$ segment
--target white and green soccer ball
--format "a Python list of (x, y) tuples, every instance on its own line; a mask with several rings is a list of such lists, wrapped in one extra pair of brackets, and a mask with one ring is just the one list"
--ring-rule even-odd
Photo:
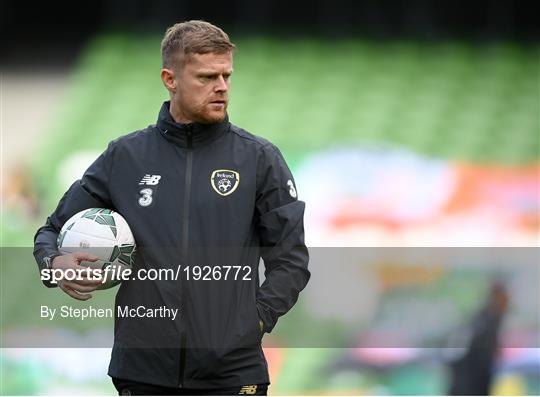
[(108, 289), (120, 283), (118, 279), (110, 277), (127, 268), (131, 269), (135, 261), (136, 247), (135, 240), (127, 222), (120, 214), (110, 209), (96, 208), (89, 208), (74, 215), (64, 224), (58, 237), (57, 243), (59, 251), (63, 254), (78, 252), (87, 252), (99, 258), (96, 262), (82, 261), (81, 265), (104, 270), (111, 267), (107, 273), (109, 277), (98, 289)]

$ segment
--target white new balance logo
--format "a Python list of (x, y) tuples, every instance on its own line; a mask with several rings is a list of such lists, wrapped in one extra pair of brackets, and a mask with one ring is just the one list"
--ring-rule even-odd
[(139, 185), (157, 185), (159, 182), (161, 178), (161, 175), (152, 175), (146, 174), (141, 180), (139, 183)]

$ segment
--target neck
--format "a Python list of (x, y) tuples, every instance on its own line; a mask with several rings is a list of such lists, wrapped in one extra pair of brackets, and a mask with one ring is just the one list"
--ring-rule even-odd
[(176, 105), (176, 101), (174, 101), (172, 97), (170, 103), (169, 111), (174, 121), (178, 123), (185, 124), (192, 123), (193, 121), (187, 118), (183, 113), (180, 108)]

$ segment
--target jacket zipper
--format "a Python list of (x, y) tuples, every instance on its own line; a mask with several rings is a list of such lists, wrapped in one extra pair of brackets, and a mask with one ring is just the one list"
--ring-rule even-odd
[[(187, 264), (188, 258), (188, 249), (189, 241), (188, 237), (189, 229), (189, 206), (191, 191), (192, 167), (193, 161), (192, 138), (192, 131), (190, 125), (187, 134), (187, 148), (185, 185), (184, 202), (183, 214), (182, 233), (182, 251)], [(183, 387), (184, 382), (184, 378), (186, 355), (186, 332), (184, 328), (183, 334), (181, 335), (179, 373), (179, 387)], [(184, 310), (182, 297), (184, 292), (184, 288), (181, 288), (181, 309)]]

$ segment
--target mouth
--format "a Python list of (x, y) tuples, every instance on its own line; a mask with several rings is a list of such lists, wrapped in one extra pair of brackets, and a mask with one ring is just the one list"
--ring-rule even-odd
[(216, 100), (209, 103), (212, 105), (216, 105), (223, 106), (227, 103), (226, 102), (225, 100)]

